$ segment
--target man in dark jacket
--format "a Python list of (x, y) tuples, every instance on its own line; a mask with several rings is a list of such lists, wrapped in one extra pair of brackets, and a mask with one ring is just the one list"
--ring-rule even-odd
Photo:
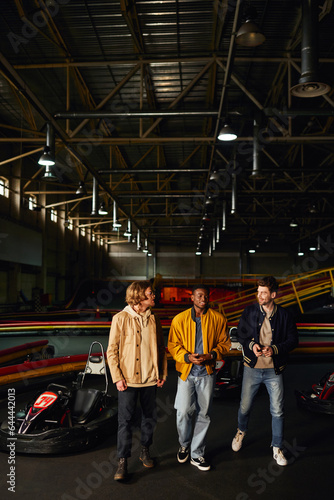
[(261, 384), (265, 385), (269, 395), (272, 420), (272, 438), (273, 456), (279, 466), (288, 465), (282, 450), (284, 414), (284, 396), (283, 377), (282, 373), (286, 365), (288, 353), (298, 345), (298, 336), (295, 322), (289, 312), (274, 302), (278, 288), (278, 283), (272, 275), (258, 281), (258, 303), (246, 307), (239, 322), (237, 336), (243, 348), (244, 360), (244, 371), (240, 406), (238, 413), (238, 427), (237, 432), (232, 442), (233, 451), (239, 451), (248, 427), (248, 421), (253, 402)]

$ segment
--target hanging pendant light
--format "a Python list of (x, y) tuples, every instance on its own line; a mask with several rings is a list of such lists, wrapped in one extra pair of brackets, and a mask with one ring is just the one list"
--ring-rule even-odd
[(221, 130), (220, 131), (218, 136), (218, 140), (227, 142), (229, 141), (233, 141), (237, 138), (237, 134), (235, 132), (228, 123), (225, 123)]

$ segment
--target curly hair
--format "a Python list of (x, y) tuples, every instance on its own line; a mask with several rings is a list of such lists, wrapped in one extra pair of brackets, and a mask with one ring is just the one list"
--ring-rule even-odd
[(258, 281), (258, 286), (268, 287), (270, 293), (277, 292), (279, 287), (278, 283), (274, 277), (272, 276), (267, 276), (260, 279)]
[(133, 306), (138, 304), (142, 301), (147, 299), (149, 297), (146, 297), (145, 293), (146, 289), (150, 287), (151, 283), (150, 282), (145, 280), (146, 281), (135, 281), (129, 285), (126, 291), (126, 301), (128, 305)]
[(197, 284), (192, 287), (192, 294), (194, 294), (194, 292), (198, 289), (204, 289), (209, 297), (210, 293), (210, 287), (206, 285), (201, 284)]

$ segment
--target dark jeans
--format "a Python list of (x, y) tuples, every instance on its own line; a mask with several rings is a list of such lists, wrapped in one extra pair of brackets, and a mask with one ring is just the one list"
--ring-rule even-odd
[(147, 447), (152, 444), (153, 434), (156, 424), (157, 419), (156, 402), (156, 386), (148, 387), (129, 387), (124, 391), (118, 392), (118, 426), (117, 453), (118, 459), (122, 457), (127, 458), (131, 456), (132, 434), (132, 426), (137, 404), (138, 396), (140, 403), (142, 412), (141, 425), (141, 445)]

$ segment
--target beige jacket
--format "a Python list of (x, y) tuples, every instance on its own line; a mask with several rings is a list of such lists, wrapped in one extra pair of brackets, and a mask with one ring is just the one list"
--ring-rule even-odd
[[(141, 358), (140, 354), (141, 338), (141, 321), (137, 314), (133, 314), (129, 305), (120, 312), (113, 316), (111, 325), (107, 355), (108, 363), (113, 381), (115, 383), (123, 379), (130, 384), (138, 384), (142, 383), (141, 376)], [(148, 317), (147, 321), (148, 333), (150, 337), (150, 342), (153, 365), (157, 379), (167, 379), (167, 358), (160, 321), (151, 313)]]

